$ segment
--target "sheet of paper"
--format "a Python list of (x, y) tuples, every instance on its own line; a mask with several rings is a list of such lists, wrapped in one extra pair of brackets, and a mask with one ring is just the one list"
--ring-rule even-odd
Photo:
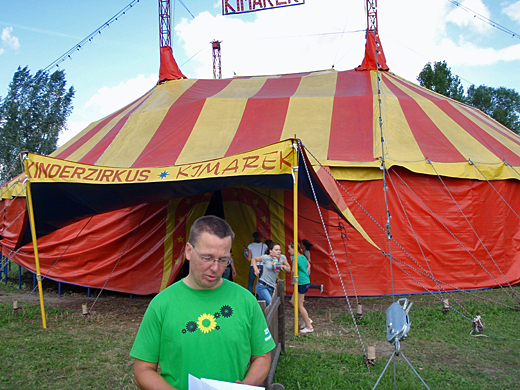
[(264, 390), (264, 388), (262, 387), (234, 383), (226, 382), (215, 380), (203, 378), (200, 380), (204, 382), (207, 384), (211, 385), (213, 389), (220, 390)]
[(188, 377), (188, 389), (191, 390), (216, 390), (214, 387), (207, 383), (189, 374)]

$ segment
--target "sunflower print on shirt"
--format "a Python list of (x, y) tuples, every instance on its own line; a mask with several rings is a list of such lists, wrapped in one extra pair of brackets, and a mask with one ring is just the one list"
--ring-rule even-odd
[(219, 321), (231, 317), (233, 314), (233, 310), (231, 306), (227, 305), (223, 305), (219, 311), (213, 314), (204, 313), (200, 315), (197, 319), (193, 321), (189, 321), (186, 325), (181, 331), (184, 334), (188, 334), (196, 332), (198, 330), (202, 332), (203, 334), (207, 334), (215, 330), (220, 330), (217, 320)]

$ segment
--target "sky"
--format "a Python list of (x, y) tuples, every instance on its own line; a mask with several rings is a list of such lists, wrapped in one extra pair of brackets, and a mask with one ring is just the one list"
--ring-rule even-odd
[[(67, 85), (75, 88), (74, 109), (67, 122), (67, 130), (60, 135), (59, 145), (63, 144), (94, 121), (101, 119), (144, 94), (157, 83), (159, 68), (159, 21), (157, 0), (69, 0), (35, 1), (0, 0), (0, 97), (5, 96), (17, 67), (27, 66), (32, 74), (46, 68), (91, 34), (96, 34), (51, 71), (65, 69)], [(222, 77), (278, 74), (328, 69), (350, 70), (363, 61), (367, 20), (364, 0), (307, 0), (300, 5), (238, 15), (222, 15), (222, 5), (220, 0), (171, 0), (173, 56), (187, 78), (213, 78), (211, 40), (221, 40)], [(414, 83), (427, 62), (445, 61), (466, 89), (472, 84), (511, 88), (520, 91), (520, 0), (379, 0), (377, 9), (379, 34), (390, 71)], [(482, 19), (490, 20), (516, 34), (507, 33)], [(125, 12), (107, 26), (106, 22), (126, 8)]]

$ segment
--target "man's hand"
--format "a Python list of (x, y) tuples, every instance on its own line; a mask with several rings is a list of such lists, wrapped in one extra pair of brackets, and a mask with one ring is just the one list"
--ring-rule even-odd
[(242, 382), (237, 381), (237, 383), (248, 384), (248, 385), (259, 386), (263, 383), (267, 376), (269, 372), (271, 364), (271, 352), (264, 353), (266, 354), (251, 357), (251, 363), (245, 378)]
[(139, 389), (146, 390), (176, 390), (174, 387), (167, 383), (165, 379), (157, 372), (158, 363), (152, 363), (136, 359), (135, 358), (134, 367), (134, 381)]

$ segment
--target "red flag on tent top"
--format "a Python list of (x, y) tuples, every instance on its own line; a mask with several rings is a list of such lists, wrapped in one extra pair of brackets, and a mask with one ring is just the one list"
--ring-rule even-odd
[(177, 79), (186, 78), (181, 71), (176, 62), (173, 56), (172, 48), (168, 46), (164, 46), (160, 48), (160, 63), (159, 82), (167, 80), (175, 80)]
[(365, 50), (365, 55), (362, 64), (355, 69), (359, 71), (370, 70), (374, 70), (378, 69), (382, 71), (386, 71), (389, 69), (386, 63), (386, 61), (382, 46), (379, 38), (379, 34), (374, 31), (367, 31), (366, 43)]

